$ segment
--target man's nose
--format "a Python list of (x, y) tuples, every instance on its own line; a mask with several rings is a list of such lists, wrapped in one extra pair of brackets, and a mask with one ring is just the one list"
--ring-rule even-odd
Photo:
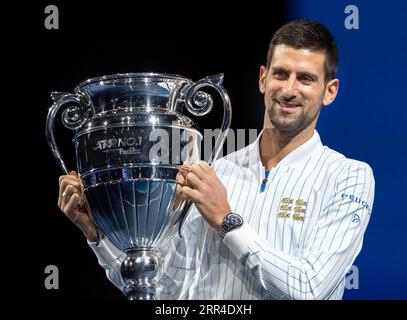
[(287, 98), (291, 98), (296, 96), (297, 94), (297, 84), (295, 75), (291, 75), (285, 82), (283, 87), (282, 90), (282, 95)]

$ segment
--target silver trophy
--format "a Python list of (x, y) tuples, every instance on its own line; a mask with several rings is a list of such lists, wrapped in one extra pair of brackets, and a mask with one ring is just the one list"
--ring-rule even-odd
[(177, 174), (182, 170), (184, 161), (195, 162), (199, 160), (202, 135), (194, 122), (184, 114), (185, 109), (195, 116), (206, 115), (212, 108), (214, 103), (211, 95), (201, 90), (205, 86), (216, 90), (223, 100), (223, 121), (208, 163), (214, 160), (220, 152), (230, 126), (231, 110), (229, 98), (222, 85), (223, 75), (210, 76), (195, 82), (177, 75), (146, 73), (133, 73), (99, 77), (80, 83), (72, 93), (51, 93), (54, 102), (49, 110), (46, 125), (46, 136), (53, 155), (66, 175), (68, 171), (55, 142), (54, 125), (56, 116), (61, 109), (63, 126), (76, 131), (73, 141), (76, 153), (77, 167), (83, 182), (85, 196), (91, 210), (92, 218), (102, 234), (127, 255), (121, 266), (121, 275), (126, 284), (124, 292), (129, 299), (159, 299), (160, 287), (156, 279), (159, 268), (159, 256), (165, 255), (166, 243), (178, 232), (182, 237), (182, 226), (192, 203), (177, 196)]

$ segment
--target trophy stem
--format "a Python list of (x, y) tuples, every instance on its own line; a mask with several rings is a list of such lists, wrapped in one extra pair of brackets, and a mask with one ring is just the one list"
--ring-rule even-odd
[(153, 248), (136, 248), (129, 251), (127, 251), (127, 256), (121, 265), (121, 275), (126, 284), (124, 292), (129, 300), (153, 300), (157, 299), (158, 286), (156, 280), (154, 279), (158, 271), (158, 264), (157, 251)]

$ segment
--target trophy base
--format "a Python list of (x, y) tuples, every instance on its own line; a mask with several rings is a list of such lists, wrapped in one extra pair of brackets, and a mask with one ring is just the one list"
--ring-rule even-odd
[(157, 251), (152, 248), (136, 248), (126, 252), (127, 256), (121, 265), (121, 275), (126, 284), (124, 292), (129, 300), (157, 300), (158, 286), (154, 278), (156, 277), (158, 269), (158, 264)]
[(127, 295), (128, 300), (157, 300), (156, 290), (156, 286), (141, 286), (137, 284), (131, 284), (127, 286), (126, 285), (125, 291), (126, 297)]

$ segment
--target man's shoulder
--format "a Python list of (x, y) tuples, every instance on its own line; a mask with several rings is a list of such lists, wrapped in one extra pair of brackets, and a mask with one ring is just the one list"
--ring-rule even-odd
[(336, 165), (332, 166), (332, 170), (339, 174), (345, 174), (351, 171), (358, 171), (362, 170), (369, 174), (373, 175), (373, 170), (368, 163), (361, 160), (350, 158), (339, 152), (326, 146), (324, 146), (330, 157), (332, 157), (333, 161)]

